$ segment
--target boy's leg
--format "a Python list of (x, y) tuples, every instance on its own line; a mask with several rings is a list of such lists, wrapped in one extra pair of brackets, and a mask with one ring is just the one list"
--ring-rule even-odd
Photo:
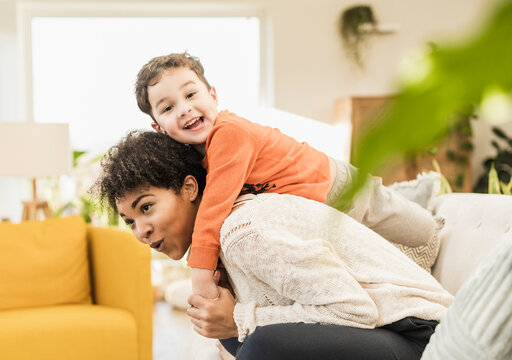
[(512, 240), (508, 239), (501, 245), (495, 248), (492, 252), (477, 268), (474, 273), (463, 285), (458, 291), (454, 301), (441, 321), (425, 350), (423, 359), (428, 360), (443, 359), (466, 360), (485, 360), (489, 359), (500, 360), (512, 359)]
[[(400, 195), (382, 184), (382, 179), (377, 177), (369, 177), (365, 186), (345, 209), (340, 209), (356, 220), (360, 222), (391, 242), (414, 247), (427, 244), (435, 235), (437, 224), (431, 213), (417, 204)], [(328, 196), (326, 203), (332, 206), (337, 198), (344, 194), (349, 188), (358, 170), (347, 162), (336, 160), (337, 170), (337, 175), (331, 191)]]
[(219, 340), (216, 344), (217, 349), (218, 349), (221, 360), (235, 360), (235, 355), (234, 355), (227, 350)]
[(236, 338), (230, 338), (228, 339), (223, 339), (219, 340), (223, 347), (230, 353), (234, 356), (236, 356), (236, 355), (238, 348), (243, 344), (237, 341), (239, 340)]
[[(408, 322), (400, 324), (406, 318), (394, 324), (399, 324), (396, 328), (388, 327), (373, 329), (362, 329), (350, 327), (331, 325), (297, 323), (289, 324), (277, 324), (257, 328), (238, 349), (237, 359), (246, 360), (250, 359), (285, 360), (289, 359), (298, 360), (314, 360), (321, 359), (326, 360), (345, 359), (386, 360), (396, 359), (413, 360), (420, 359), (424, 347), (433, 331), (424, 330), (422, 323), (420, 330), (417, 324)], [(402, 331), (409, 335), (405, 337), (395, 330)], [(409, 336), (416, 332), (416, 337)]]

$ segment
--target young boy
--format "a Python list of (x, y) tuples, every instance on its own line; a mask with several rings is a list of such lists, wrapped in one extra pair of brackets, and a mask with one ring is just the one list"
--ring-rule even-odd
[[(197, 214), (188, 264), (192, 269), (193, 292), (208, 298), (217, 297), (217, 289), (213, 280), (213, 273), (217, 265), (220, 246), (219, 234), (222, 223), (231, 211), (235, 200), (241, 193), (257, 193), (270, 192), (296, 195), (332, 205), (337, 198), (347, 189), (354, 171), (350, 164), (335, 160), (309, 146), (283, 134), (278, 130), (253, 123), (226, 110), (217, 111), (218, 100), (215, 88), (210, 86), (204, 75), (204, 69), (198, 59), (186, 53), (181, 53), (153, 58), (139, 71), (136, 86), (136, 96), (139, 108), (153, 118), (152, 127), (157, 131), (183, 143), (191, 145), (204, 156), (203, 165), (207, 171), (207, 181), (202, 202)], [(348, 214), (389, 240), (401, 244), (416, 246), (427, 243), (436, 233), (436, 223), (429, 212), (382, 186), (380, 180), (374, 179), (364, 194), (355, 200)], [(411, 232), (418, 235), (411, 238)]]

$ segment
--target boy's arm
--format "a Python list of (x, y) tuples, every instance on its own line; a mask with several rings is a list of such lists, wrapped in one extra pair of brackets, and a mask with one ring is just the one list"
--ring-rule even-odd
[(203, 269), (199, 268), (191, 268), (191, 272), (192, 288), (193, 293), (209, 299), (213, 299), (217, 298), (219, 294), (218, 291), (217, 286), (214, 280), (214, 270)]
[(196, 218), (188, 263), (189, 267), (212, 270), (216, 269), (220, 246), (219, 235), (222, 224), (229, 214), (235, 200), (240, 193), (247, 178), (253, 169), (258, 149), (250, 134), (245, 130), (233, 124), (224, 124), (214, 130), (207, 148), (208, 166), (207, 178), (202, 200)]

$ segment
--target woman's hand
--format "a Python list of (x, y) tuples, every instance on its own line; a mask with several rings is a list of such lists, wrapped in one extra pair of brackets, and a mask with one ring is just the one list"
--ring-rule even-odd
[(219, 296), (215, 299), (207, 299), (195, 294), (189, 297), (188, 302), (190, 305), (186, 313), (191, 317), (191, 321), (194, 326), (194, 330), (202, 336), (210, 338), (223, 339), (234, 337), (238, 337), (237, 327), (233, 319), (233, 313), (236, 302), (229, 290), (218, 286)]

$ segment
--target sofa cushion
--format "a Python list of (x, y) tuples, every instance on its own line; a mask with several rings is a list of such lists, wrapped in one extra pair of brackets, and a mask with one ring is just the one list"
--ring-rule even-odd
[(431, 274), (431, 269), (435, 262), (439, 251), (440, 245), (440, 233), (445, 223), (444, 218), (437, 217), (436, 220), (437, 225), (434, 236), (431, 239), (427, 244), (414, 247), (412, 247), (400, 244), (392, 243), (394, 245), (400, 250), (404, 253), (410, 258), (417, 264)]
[(46, 307), (0, 311), (0, 347), (2, 360), (26, 360), (39, 359), (58, 360), (62, 359), (85, 360), (133, 360), (138, 358), (136, 322), (132, 315), (126, 311), (98, 305), (62, 305)]
[(440, 233), (441, 243), (438, 257), (433, 267), (432, 272), (445, 289), (454, 294), (472, 273), (485, 256), (495, 247), (503, 241), (512, 239), (512, 196), (492, 194), (457, 193), (438, 196), (432, 203), (432, 208), (436, 215), (445, 218), (446, 224)]
[(431, 202), (440, 194), (441, 188), (441, 183), (442, 179), (440, 174), (431, 170), (430, 172), (424, 172), (417, 175), (416, 179), (407, 181), (395, 182), (387, 187), (391, 189), (409, 200), (417, 203), (424, 208), (428, 209)]
[[(430, 204), (439, 194), (441, 186), (441, 174), (431, 171), (427, 173), (424, 172), (418, 175), (416, 179), (408, 181), (395, 182), (387, 187), (409, 200), (418, 204), (425, 209), (429, 209)], [(440, 244), (440, 233), (444, 225), (445, 221), (442, 217), (436, 217), (436, 227), (434, 235), (427, 244), (414, 247), (393, 243), (397, 247), (416, 263), (430, 273), (438, 255)]]
[(18, 224), (0, 223), (0, 310), (7, 309), (63, 304), (91, 303), (90, 279), (87, 252), (86, 225), (80, 216), (57, 219), (50, 219), (43, 221), (29, 221)]

